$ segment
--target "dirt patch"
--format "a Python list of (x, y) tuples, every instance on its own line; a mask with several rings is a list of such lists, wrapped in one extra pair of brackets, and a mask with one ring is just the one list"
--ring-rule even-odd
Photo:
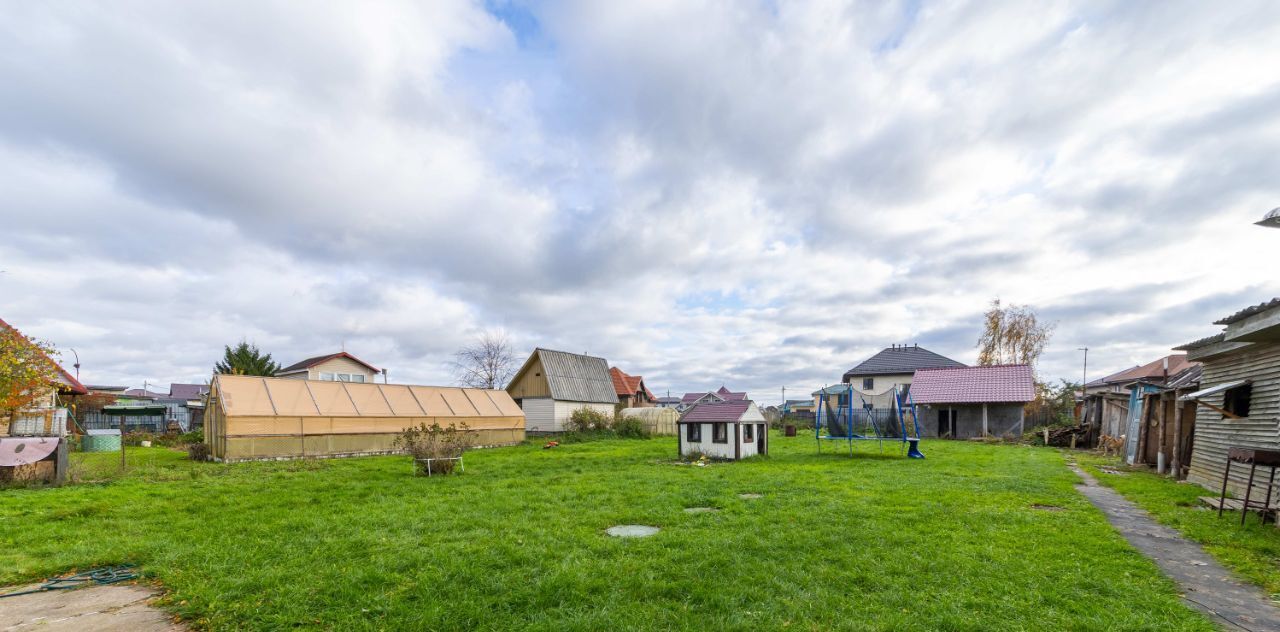
[(705, 513), (709, 513), (718, 512), (720, 509), (713, 507), (689, 507), (682, 510), (686, 513), (692, 514)]
[(1055, 505), (1041, 504), (1032, 504), (1030, 508), (1043, 511), (1056, 512), (1064, 511), (1066, 508), (1059, 506)]
[[(160, 594), (150, 587), (130, 584), (112, 584), (69, 590), (44, 591), (0, 599), (0, 630), (11, 631), (39, 630), (43, 632), (93, 630), (128, 632), (180, 631), (187, 628), (173, 622), (168, 615), (150, 604)], [(40, 584), (0, 589), (3, 594), (39, 589)]]
[(763, 495), (758, 493), (742, 493), (738, 496), (743, 499), (758, 499), (763, 498)]

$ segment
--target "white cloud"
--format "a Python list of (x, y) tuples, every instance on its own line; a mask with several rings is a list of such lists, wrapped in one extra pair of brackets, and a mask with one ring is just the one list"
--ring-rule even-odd
[[(1079, 346), (1088, 345), (1098, 373), (1146, 361), (1212, 330), (1211, 319), (1280, 293), (1273, 256), (1278, 236), (1250, 224), (1277, 199), (1280, 88), (1271, 71), (1279, 62), (1280, 13), (1267, 4), (1133, 6), (1123, 3), (758, 4), (708, 1), (507, 6), (533, 15), (537, 34), (467, 1), (306, 7), (289, 4), (21, 4), (0, 19), (0, 222), (0, 305), (8, 322), (79, 352), (89, 382), (159, 383), (202, 378), (224, 345), (252, 338), (286, 363), (342, 345), (405, 381), (446, 382), (449, 352), (481, 328), (502, 326), (525, 348), (538, 345), (603, 354), (661, 391), (732, 385), (772, 399), (782, 385), (801, 390), (836, 380), (852, 364), (889, 343), (916, 342), (971, 362), (979, 314), (991, 297), (1034, 305), (1060, 326), (1041, 369), (1046, 375), (1076, 378)], [(1204, 255), (1231, 249), (1229, 270)]]

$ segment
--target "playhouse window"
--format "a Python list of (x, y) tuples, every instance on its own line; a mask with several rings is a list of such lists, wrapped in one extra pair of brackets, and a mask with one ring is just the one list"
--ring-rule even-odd
[(1240, 417), (1248, 417), (1250, 410), (1251, 390), (1252, 384), (1245, 384), (1229, 389), (1224, 392), (1223, 409), (1231, 413)]
[(874, 378), (869, 377), (863, 379), (862, 388), (865, 390), (870, 390), (874, 388)]
[(686, 437), (687, 441), (696, 443), (697, 442), (701, 442), (701, 424), (694, 423), (686, 425)]
[(748, 424), (748, 425), (743, 426), (743, 433), (745, 441), (754, 441), (754, 436), (753, 425)]
[(713, 432), (712, 443), (728, 443), (728, 436), (727, 423), (713, 423)]

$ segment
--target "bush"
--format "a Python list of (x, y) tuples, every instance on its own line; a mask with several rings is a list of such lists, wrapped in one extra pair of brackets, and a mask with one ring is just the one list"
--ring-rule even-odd
[(178, 445), (183, 445), (200, 444), (204, 443), (204, 435), (202, 429), (180, 434), (177, 438)]
[(452, 424), (445, 428), (436, 423), (429, 425), (424, 423), (419, 426), (404, 429), (392, 444), (396, 449), (403, 450), (414, 457), (419, 475), (451, 474), (457, 461), (451, 460), (427, 461), (427, 459), (451, 459), (461, 457), (466, 448), (470, 447), (476, 435), (464, 422), (460, 428)]
[(604, 431), (610, 429), (610, 417), (602, 412), (589, 408), (580, 408), (573, 411), (568, 422), (565, 424), (568, 430), (574, 432), (589, 432)]
[(617, 419), (614, 423), (612, 428), (616, 435), (621, 438), (638, 439), (647, 439), (652, 436), (646, 423), (637, 417), (628, 416)]
[(187, 447), (188, 457), (193, 461), (206, 461), (210, 460), (210, 450), (208, 445), (204, 443), (190, 443)]

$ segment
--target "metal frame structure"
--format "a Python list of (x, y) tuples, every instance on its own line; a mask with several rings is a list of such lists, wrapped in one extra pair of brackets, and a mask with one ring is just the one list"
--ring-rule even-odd
[[(915, 405), (908, 390), (905, 394), (899, 385), (894, 385), (892, 398), (901, 430), (901, 435), (887, 435), (877, 422), (873, 410), (859, 392), (857, 396), (867, 416), (867, 423), (864, 428), (868, 427), (874, 432), (870, 434), (854, 432), (855, 413), (852, 405), (855, 393), (852, 384), (845, 384), (844, 392), (828, 392), (827, 386), (821, 390), (815, 415), (815, 437), (820, 454), (823, 440), (847, 441), (850, 456), (854, 456), (853, 441), (878, 441), (883, 452), (884, 441), (900, 441), (907, 457), (915, 459), (925, 458), (918, 448), (922, 437)], [(843, 427), (843, 434), (832, 434), (832, 428), (838, 425)], [(842, 407), (839, 402), (842, 395), (849, 404)], [(837, 404), (833, 407), (827, 400), (835, 396)], [(908, 412), (911, 418), (910, 433), (906, 419)], [(832, 418), (830, 422), (824, 424), (828, 416)]]

